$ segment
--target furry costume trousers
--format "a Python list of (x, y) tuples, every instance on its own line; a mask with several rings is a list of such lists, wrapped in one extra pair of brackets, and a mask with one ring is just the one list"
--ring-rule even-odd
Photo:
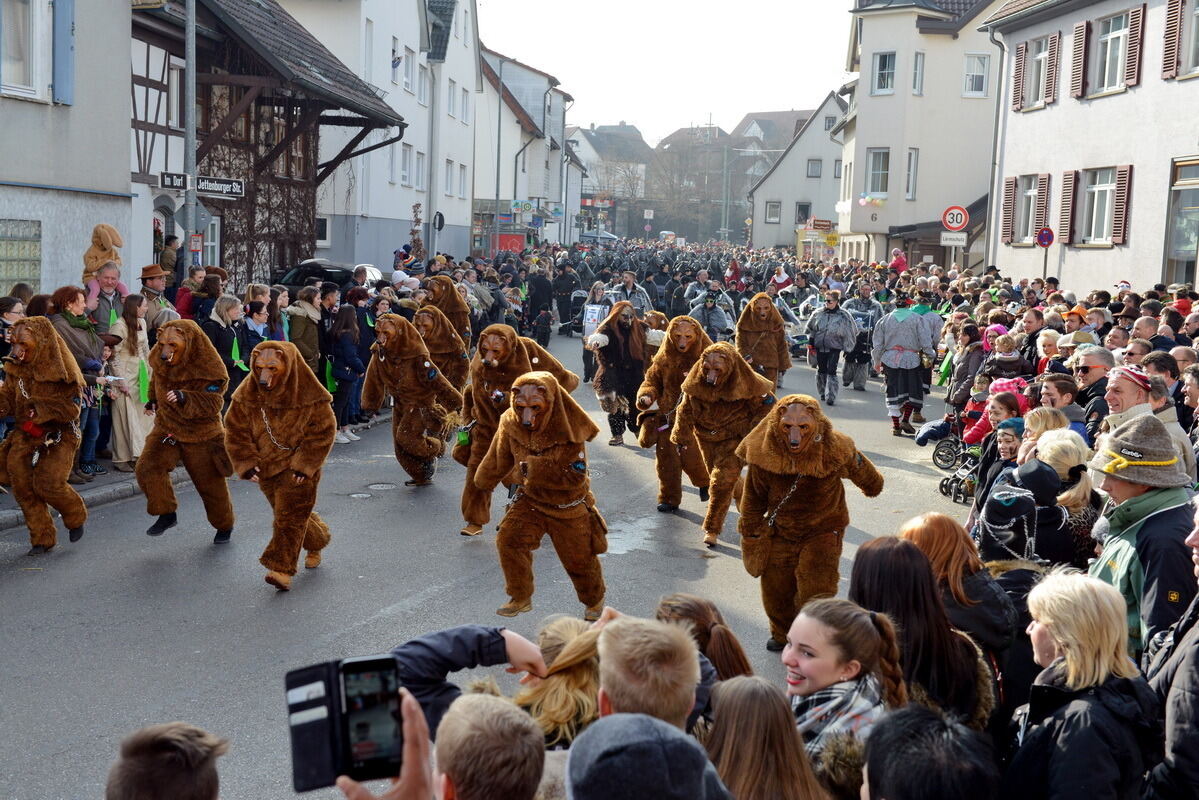
[(772, 639), (785, 642), (788, 631), (799, 611), (808, 600), (821, 596), (834, 596), (838, 590), (839, 564), (842, 548), (843, 531), (833, 531), (796, 541), (777, 535), (772, 538), (769, 559), (760, 580), (762, 601), (768, 618)]
[(658, 502), (678, 506), (682, 498), (682, 472), (686, 473), (691, 483), (696, 487), (709, 486), (709, 477), (698, 445), (694, 437), (681, 454), (677, 445), (669, 440), (669, 430), (660, 431), (655, 447), (657, 476), (659, 483)]
[(866, 385), (869, 374), (869, 368), (866, 362), (851, 362), (847, 361), (842, 370), (842, 385), (848, 387), (851, 383), (856, 390), (864, 390)]
[(606, 531), (597, 511), (592, 511), (586, 516), (568, 519), (553, 517), (540, 511), (524, 497), (518, 497), (512, 504), (499, 526), (497, 544), (500, 563), (505, 577), (505, 590), (513, 601), (523, 602), (532, 598), (534, 591), (533, 552), (539, 548), (544, 536), (548, 535), (563, 566), (574, 586), (578, 599), (589, 608), (599, 605), (603, 600), (606, 589), (597, 553), (606, 551)]
[(743, 464), (735, 454), (738, 440), (730, 440), (712, 443), (700, 440), (699, 445), (709, 477), (709, 498), (707, 510), (702, 526), (703, 531), (719, 533), (723, 528), (731, 502), (740, 495)]
[(311, 553), (319, 552), (328, 545), (331, 535), (327, 525), (314, 510), (321, 473), (319, 470), (301, 484), (296, 484), (290, 469), (269, 478), (260, 479), (259, 486), (272, 508), (274, 515), (271, 540), (259, 559), (264, 568), (291, 576), (295, 574), (301, 548)]
[(392, 429), (395, 455), (401, 466), (412, 479), (420, 481), (431, 479), (435, 468), (435, 459), (445, 453), (445, 442), (443, 438), (430, 432), (429, 427), (444, 428), (444, 416), (436, 414), (429, 408), (407, 410), (398, 416), (394, 416)]
[(59, 443), (44, 449), (36, 465), (32, 465), (33, 455), (43, 444), (43, 440), (32, 438), (20, 430), (12, 430), (4, 443), (1, 483), (11, 484), (14, 496), (24, 515), (30, 535), (31, 546), (52, 547), (56, 545), (56, 526), (49, 512), (51, 506), (61, 514), (65, 527), (69, 529), (84, 525), (88, 516), (87, 509), (81, 498), (68, 483), (67, 479), (75, 463), (79, 440), (67, 432)]
[(780, 370), (773, 367), (765, 367), (757, 366), (754, 370), (765, 377), (777, 386)]
[(134, 470), (139, 486), (147, 497), (147, 513), (156, 516), (177, 511), (177, 501), (170, 478), (170, 473), (181, 461), (203, 502), (209, 523), (217, 530), (228, 530), (234, 526), (235, 519), (226, 478), (233, 473), (221, 436), (204, 442), (168, 444), (155, 432), (146, 438), (145, 446)]
[(473, 431), (469, 449), (469, 459), (466, 463), (466, 478), (461, 497), (461, 510), (463, 518), (467, 523), (484, 526), (489, 522), (492, 492), (484, 492), (475, 485), (475, 474), (487, 451), (490, 441), (477, 441)]

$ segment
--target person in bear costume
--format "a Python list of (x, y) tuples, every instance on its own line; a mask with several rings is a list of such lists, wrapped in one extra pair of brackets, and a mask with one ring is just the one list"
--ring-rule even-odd
[(791, 358), (782, 317), (769, 294), (759, 291), (744, 308), (737, 322), (735, 338), (736, 348), (755, 371), (764, 376), (775, 386), (781, 386), (782, 377), (791, 365)]
[(427, 279), (421, 287), (428, 293), (421, 305), (436, 307), (447, 317), (454, 332), (458, 334), (465, 345), (471, 341), (470, 308), (465, 299), (457, 292), (452, 278), (446, 275), (436, 275)]
[(432, 362), (455, 390), (461, 393), (468, 380), (470, 363), (466, 345), (454, 329), (446, 316), (435, 306), (427, 305), (415, 312), (412, 322), (423, 341)]
[(690, 370), (701, 354), (712, 342), (697, 321), (687, 315), (672, 319), (666, 329), (665, 340), (655, 356), (637, 393), (637, 406), (639, 410), (639, 445), (644, 448), (654, 447), (659, 486), (657, 511), (667, 513), (677, 510), (682, 498), (682, 472), (686, 473), (692, 484), (699, 488), (701, 500), (707, 502), (709, 478), (698, 444), (693, 435), (681, 446), (671, 442), (671, 433), (677, 410), (683, 398), (682, 385)]
[(449, 416), (462, 408), (462, 395), (439, 370), (414, 325), (396, 314), (383, 314), (376, 322), (376, 337), (362, 390), (362, 407), (371, 413), (380, 408), (389, 394), (396, 400), (392, 416), (392, 431), (396, 458), (410, 477), (406, 486), (425, 486), (431, 484), (435, 469), (435, 459), (444, 454), (446, 439), (451, 426)]
[(177, 524), (177, 503), (169, 473), (182, 462), (203, 502), (209, 523), (216, 529), (214, 544), (229, 542), (235, 519), (226, 478), (234, 473), (226, 451), (221, 413), (228, 376), (221, 358), (209, 339), (193, 320), (175, 320), (160, 326), (157, 343), (149, 355), (153, 366), (147, 410), (155, 415), (154, 424), (135, 468), (136, 479), (147, 499), (147, 513), (158, 517), (146, 534), (156, 537)]
[(77, 542), (83, 533), (88, 514), (82, 499), (67, 482), (82, 438), (78, 424), (85, 382), (76, 360), (64, 341), (45, 317), (29, 317), (18, 321), (11, 329), (11, 352), (4, 360), (4, 379), (0, 384), (0, 416), (11, 416), (17, 421), (0, 446), (0, 484), (11, 485), (16, 500), (23, 512), (30, 536), (30, 555), (41, 555), (57, 545), (56, 526), (49, 512), (51, 506), (61, 514), (71, 542)]
[(836, 595), (844, 529), (850, 523), (842, 480), (850, 480), (869, 497), (876, 497), (883, 489), (884, 479), (870, 460), (863, 455), (849, 436), (833, 430), (830, 420), (823, 414), (819, 401), (809, 395), (791, 394), (779, 400), (738, 446), (735, 454), (749, 466), (739, 503), (743, 566), (751, 576), (761, 578), (761, 593), (771, 632), (770, 650), (781, 650), (792, 622), (805, 603), (813, 597)]
[(704, 349), (699, 360), (693, 365), (682, 385), (684, 397), (678, 408), (675, 426), (670, 436), (672, 442), (685, 448), (693, 438), (697, 440), (709, 477), (709, 502), (702, 526), (705, 546), (714, 547), (722, 530), (731, 500), (740, 495), (740, 476), (743, 465), (735, 452), (739, 442), (766, 414), (774, 402), (774, 384), (768, 379), (754, 372), (730, 342), (718, 342)]
[(593, 386), (601, 408), (607, 415), (612, 437), (608, 444), (615, 446), (623, 444), (623, 435), (626, 427), (636, 435), (639, 431), (634, 412), (638, 388), (644, 379), (645, 370), (652, 358), (646, 354), (650, 340), (660, 343), (663, 334), (651, 330), (645, 321), (637, 319), (633, 305), (627, 301), (618, 301), (587, 341), (587, 345), (595, 354), (597, 365)]
[(500, 482), (511, 477), (516, 480), (517, 490), (498, 529), (497, 548), (510, 601), (496, 611), (500, 616), (512, 616), (531, 610), (534, 589), (533, 554), (547, 533), (586, 610), (583, 618), (596, 621), (602, 611), (605, 586), (598, 555), (607, 551), (607, 529), (590, 490), (585, 443), (594, 439), (600, 429), (549, 372), (538, 370), (520, 376), (512, 383), (512, 405), (502, 414), (497, 431), (473, 478), (478, 489), (490, 493)]
[(306, 364), (298, 349), (290, 342), (268, 341), (257, 344), (249, 357), (250, 374), (233, 393), (226, 419), (225, 447), (234, 470), (241, 478), (258, 483), (274, 514), (271, 540), (258, 560), (268, 571), (264, 580), (282, 591), (289, 590), (297, 565), (301, 548), (306, 549), (305, 568), (316, 569), (331, 538), (328, 526), (314, 510), (322, 468), (334, 442), (338, 424), (331, 406), (332, 398)]
[(503, 324), (487, 326), (480, 334), (478, 348), (471, 363), (470, 384), (464, 394), (463, 413), (464, 431), (453, 451), (453, 458), (468, 469), (461, 501), (462, 513), (466, 524), (461, 530), (462, 535), (477, 536), (490, 518), (491, 493), (480, 490), (474, 480), (476, 470), (487, 452), (499, 424), (500, 417), (510, 404), (510, 390), (514, 381), (522, 375), (533, 370), (546, 370), (554, 376), (562, 390), (568, 393), (578, 387), (578, 377), (564, 368), (555, 358), (531, 339), (518, 336), (513, 327)]
[[(98, 273), (101, 268), (110, 263), (120, 268), (122, 262), (118, 249), (124, 246), (123, 240), (118, 231), (111, 225), (103, 223), (94, 226), (90, 245), (83, 255), (84, 269), (82, 275), (82, 282), (87, 291), (88, 300), (98, 297), (100, 289), (98, 281)], [(122, 298), (130, 294), (127, 286), (122, 282), (117, 283), (117, 292)]]

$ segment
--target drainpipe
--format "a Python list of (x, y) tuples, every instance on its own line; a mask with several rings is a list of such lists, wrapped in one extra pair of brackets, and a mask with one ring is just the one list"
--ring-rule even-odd
[[(513, 175), (513, 201), (516, 200), (519, 165), (520, 157), (533, 141), (535, 137), (531, 137), (514, 155)], [(527, 201), (527, 192), (526, 199)]]
[(559, 232), (560, 242), (564, 242), (568, 229), (566, 225), (567, 217), (567, 197), (568, 179), (567, 172), (569, 164), (565, 130), (566, 126), (565, 120), (566, 114), (573, 106), (575, 101), (571, 100), (568, 105), (564, 108), (562, 117), (563, 121), (561, 129), (562, 165), (560, 169), (560, 189), (563, 214), (562, 220), (559, 224)]
[[(1000, 137), (999, 128), (1003, 97), (1001, 89), (1004, 73), (1005, 47), (995, 38), (995, 31), (992, 27), (988, 32), (990, 41), (999, 51), (998, 69), (996, 73), (999, 82), (997, 86), (994, 121), (991, 166), (988, 190), (987, 233), (984, 240), (984, 254), (983, 265), (984, 269), (993, 262), (995, 229), (991, 223), (994, 218), (995, 205), (993, 201), (999, 194), (996, 185), (998, 170)], [(963, 269), (967, 268), (969, 262), (967, 256), (963, 265)]]
[(442, 126), (442, 122), (437, 111), (438, 103), (439, 71), (434, 62), (429, 62), (430, 78), (431, 83), (429, 112), (430, 120), (427, 149), (429, 153), (429, 168), (430, 174), (426, 185), (429, 187), (425, 212), (425, 222), (427, 233), (425, 240), (427, 244), (426, 250), (430, 259), (437, 253), (436, 249), (438, 233), (432, 221), (437, 211), (437, 201), (439, 196), (436, 184), (436, 178), (441, 172), (437, 147)]
[[(499, 205), (501, 190), (501, 148), (504, 99), (504, 87), (503, 78), (504, 66), (512, 60), (501, 57), (498, 72), (496, 145), (495, 205), (493, 209), (493, 219), (492, 226), (493, 240), (489, 244), (489, 249), (493, 256), (499, 252), (498, 240), (498, 227)], [(515, 184), (513, 194), (515, 196)]]

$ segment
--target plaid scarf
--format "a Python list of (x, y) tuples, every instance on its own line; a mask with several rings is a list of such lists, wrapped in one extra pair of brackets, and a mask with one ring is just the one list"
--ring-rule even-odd
[(832, 738), (842, 734), (851, 734), (863, 740), (875, 722), (885, 711), (878, 680), (873, 674), (863, 678), (837, 683), (804, 697), (792, 697), (792, 709), (809, 758), (817, 758)]

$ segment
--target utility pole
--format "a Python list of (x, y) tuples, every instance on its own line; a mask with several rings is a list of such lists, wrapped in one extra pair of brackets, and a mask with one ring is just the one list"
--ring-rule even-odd
[(730, 183), (729, 166), (728, 162), (729, 156), (729, 147), (726, 143), (723, 150), (722, 187), (723, 185), (722, 202), (721, 231), (721, 240), (724, 241), (728, 239), (728, 207)]
[[(509, 59), (501, 58), (498, 73), (497, 122), (495, 196), (495, 206), (493, 212), (493, 234), (492, 238), (493, 256), (499, 251), (498, 237), (498, 226), (499, 204), (501, 189), (501, 147), (503, 108), (504, 107), (503, 96), (504, 91), (503, 76), (504, 67)], [(515, 193), (515, 175), (514, 177), (514, 195)]]
[(184, 156), (184, 169), (186, 180), (184, 214), (185, 244), (190, 254), (190, 235), (195, 232), (196, 208), (197, 200), (195, 186), (197, 168), (196, 159), (197, 146), (195, 109), (196, 103), (196, 0), (186, 0), (185, 13), (184, 125), (185, 129)]

